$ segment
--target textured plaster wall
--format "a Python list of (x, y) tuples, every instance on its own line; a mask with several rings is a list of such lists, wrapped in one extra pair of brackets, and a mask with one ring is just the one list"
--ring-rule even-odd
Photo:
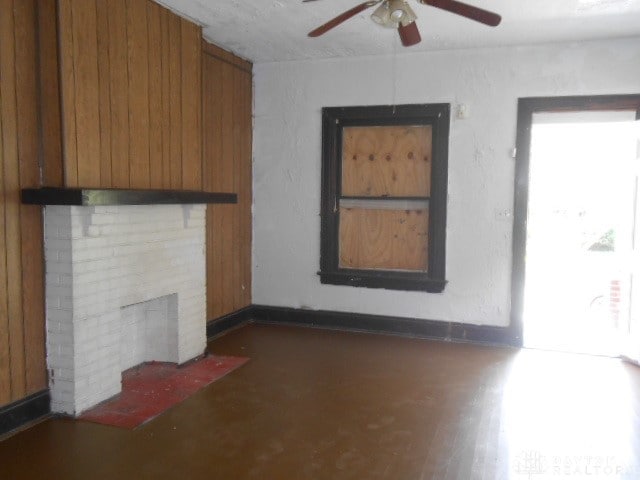
[[(258, 304), (359, 312), (502, 326), (509, 323), (514, 161), (510, 153), (515, 144), (517, 101), (518, 97), (601, 94), (640, 93), (640, 39), (574, 44), (408, 54), (393, 56), (255, 64), (254, 204), (253, 300)], [(322, 285), (318, 278), (320, 238), (321, 107), (330, 106), (418, 103), (451, 102), (452, 106), (449, 163), (447, 239), (447, 286), (443, 294), (434, 294)], [(457, 104), (468, 106), (469, 118), (462, 120), (454, 118)]]

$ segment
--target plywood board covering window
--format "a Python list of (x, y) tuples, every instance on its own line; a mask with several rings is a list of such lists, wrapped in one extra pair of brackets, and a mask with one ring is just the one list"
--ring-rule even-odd
[(432, 127), (428, 125), (416, 126), (385, 126), (345, 127), (343, 131), (342, 194), (348, 196), (429, 196), (431, 180), (431, 163)]
[(406, 210), (394, 210), (355, 208), (340, 208), (340, 268), (405, 270), (428, 271), (428, 209)]
[(428, 271), (428, 208), (406, 209), (402, 202), (395, 202), (397, 198), (428, 198), (430, 193), (432, 129), (430, 125), (410, 126), (356, 126), (343, 128), (342, 163), (342, 197), (366, 197), (372, 201), (358, 203), (358, 208), (346, 208), (341, 201), (339, 235), (340, 268)]
[(323, 109), (323, 168), (321, 266), (320, 276), (323, 283), (357, 286), (438, 292), (444, 288), (447, 167), (449, 108), (446, 104), (368, 107), (333, 107)]

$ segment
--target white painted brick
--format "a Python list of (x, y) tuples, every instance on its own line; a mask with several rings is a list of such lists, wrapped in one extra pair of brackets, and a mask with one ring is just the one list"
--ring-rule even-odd
[(85, 237), (86, 238), (77, 239), (73, 242), (73, 246), (75, 250), (81, 250), (97, 248), (106, 247), (111, 246), (108, 238), (99, 237), (95, 238), (91, 238)]
[(96, 206), (92, 207), (95, 214), (116, 213), (118, 212), (118, 206), (114, 205), (115, 206), (107, 205), (105, 206)]
[(55, 250), (62, 251), (70, 251), (72, 246), (72, 242), (68, 239), (63, 239), (53, 238), (45, 240), (45, 249)]
[(73, 307), (73, 299), (68, 297), (58, 297), (57, 296), (56, 301), (57, 302), (52, 305), (54, 309), (57, 308), (67, 310), (71, 310)]
[(190, 228), (204, 227), (205, 223), (205, 219), (204, 217), (198, 218), (194, 218), (193, 216), (189, 218), (187, 226)]
[(86, 237), (91, 238), (106, 238), (102, 236), (103, 234), (103, 230), (101, 226), (95, 225), (89, 225), (86, 230)]
[(53, 286), (57, 286), (61, 285), (61, 275), (57, 273), (46, 273), (45, 276), (45, 283), (48, 287), (49, 285)]
[(78, 274), (89, 272), (95, 272), (104, 270), (108, 270), (112, 268), (114, 264), (113, 259), (99, 259), (90, 261), (80, 262), (73, 264), (73, 273)]
[(69, 297), (71, 293), (68, 287), (52, 284), (47, 283), (46, 286), (47, 291), (46, 292), (47, 298)]
[(107, 259), (113, 257), (114, 253), (114, 248), (107, 246), (105, 247), (100, 247), (80, 249), (74, 250), (73, 257), (73, 263), (77, 263), (84, 262), (94, 261), (102, 259)]
[(56, 273), (62, 275), (66, 274), (70, 274), (72, 270), (71, 267), (71, 263), (63, 263), (51, 262), (50, 259), (47, 259), (46, 270), (47, 273)]
[(70, 264), (73, 260), (73, 254), (71, 250), (64, 250), (48, 252), (45, 249), (45, 256), (49, 256), (53, 254), (55, 254), (55, 258), (57, 258), (58, 262), (61, 263), (69, 262)]
[(46, 208), (45, 221), (47, 276), (47, 362), (60, 379), (75, 376), (75, 390), (52, 381), (52, 408), (56, 411), (77, 413), (117, 393), (120, 388), (120, 371), (143, 361), (153, 360), (183, 362), (201, 353), (206, 343), (205, 266), (204, 228), (206, 209), (203, 205), (193, 206), (162, 205), (158, 206), (67, 207)]
[(70, 228), (63, 226), (57, 225), (55, 228), (55, 232), (54, 236), (57, 238), (64, 239), (71, 239), (73, 234), (73, 232)]
[[(61, 355), (69, 357), (73, 360), (74, 360), (74, 356), (73, 355), (75, 347), (74, 348), (74, 343), (70, 343), (63, 342), (56, 344), (57, 353)], [(74, 363), (72, 362), (69, 364), (71, 365)]]
[[(48, 334), (48, 339), (51, 345), (55, 345), (57, 351), (64, 346), (72, 347), (73, 343), (73, 337), (68, 334), (68, 332), (50, 331)], [(72, 354), (72, 348), (71, 351)]]
[[(54, 392), (52, 392), (52, 405), (60, 404), (66, 406), (70, 403), (72, 404), (74, 397), (74, 392), (67, 390), (57, 390)], [(68, 410), (63, 410), (64, 413), (72, 413)], [(59, 409), (55, 411), (60, 411)]]
[(74, 295), (78, 298), (97, 296), (104, 298), (105, 294), (109, 289), (109, 285), (108, 281), (96, 281), (92, 282), (80, 282), (75, 286), (73, 291)]
[(73, 393), (75, 388), (73, 380), (59, 379), (55, 378), (55, 373), (52, 382), (55, 386), (58, 393), (64, 394), (68, 392)]
[(61, 216), (47, 217), (45, 224), (45, 231), (47, 235), (48, 233), (50, 239), (61, 238), (60, 233), (65, 232), (69, 233), (72, 224), (70, 216)]
[[(107, 269), (100, 271), (76, 271), (75, 280), (76, 278), (76, 285), (84, 283), (94, 283), (104, 281), (105, 277), (110, 278), (115, 271), (114, 269)], [(71, 278), (68, 279), (71, 280)]]
[(117, 222), (116, 216), (112, 214), (104, 213), (93, 213), (90, 218), (90, 225), (98, 225), (96, 226), (105, 225), (111, 225)]

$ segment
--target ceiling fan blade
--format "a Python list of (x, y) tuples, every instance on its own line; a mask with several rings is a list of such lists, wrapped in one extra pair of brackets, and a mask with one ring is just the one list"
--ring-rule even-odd
[(398, 30), (403, 46), (408, 47), (417, 44), (421, 41), (421, 38), (416, 22), (414, 21), (405, 26), (399, 23)]
[(418, 0), (423, 4), (428, 5), (454, 13), (487, 25), (495, 27), (501, 23), (501, 16), (495, 13), (454, 0)]
[(383, 0), (371, 0), (360, 4), (341, 14), (326, 23), (315, 29), (308, 34), (309, 37), (317, 37), (323, 34), (361, 12), (381, 2)]

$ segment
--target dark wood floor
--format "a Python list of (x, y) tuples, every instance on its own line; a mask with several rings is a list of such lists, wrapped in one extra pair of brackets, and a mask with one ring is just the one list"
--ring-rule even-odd
[(522, 479), (577, 478), (640, 479), (640, 369), (612, 359), (381, 336), (273, 326), (249, 326), (210, 343), (210, 349), (217, 354), (250, 356), (252, 361), (150, 423), (132, 431), (61, 419), (48, 420), (0, 442), (0, 479), (8, 479), (254, 479)]

